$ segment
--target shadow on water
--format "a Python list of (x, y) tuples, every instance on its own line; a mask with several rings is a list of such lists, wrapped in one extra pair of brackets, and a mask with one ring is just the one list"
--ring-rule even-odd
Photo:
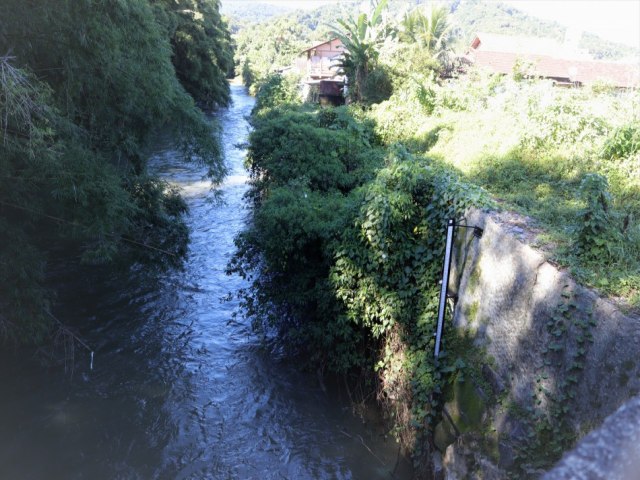
[(373, 410), (357, 416), (343, 391), (322, 388), (314, 375), (305, 375), (284, 359), (270, 354), (250, 332), (249, 321), (231, 319), (237, 303), (221, 299), (244, 285), (242, 279), (224, 274), (225, 266), (233, 251), (233, 239), (248, 219), (242, 198), (247, 189), (242, 161), (246, 152), (233, 146), (246, 140), (249, 127), (245, 119), (254, 102), (240, 86), (232, 86), (234, 105), (220, 114), (226, 159), (230, 172), (222, 187), (224, 203), (210, 201), (211, 191), (200, 167), (182, 164), (171, 147), (160, 147), (151, 164), (160, 175), (181, 187), (191, 210), (187, 221), (192, 237), (185, 266), (152, 279), (142, 271), (106, 272), (84, 267), (66, 267), (58, 271), (55, 280), (61, 287), (54, 311), (65, 323), (75, 326), (96, 352), (94, 369), (90, 372), (88, 352), (76, 349), (73, 376), (59, 368), (46, 369), (34, 362), (5, 357), (0, 369), (3, 387), (0, 399), (0, 478), (94, 479), (201, 478), (227, 479), (312, 478), (410, 478), (408, 462), (398, 457), (398, 449)]

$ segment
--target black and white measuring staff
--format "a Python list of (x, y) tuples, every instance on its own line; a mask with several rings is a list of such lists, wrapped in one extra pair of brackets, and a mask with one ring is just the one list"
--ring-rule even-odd
[(438, 318), (436, 335), (434, 358), (439, 358), (442, 334), (444, 323), (444, 318), (446, 305), (446, 301), (448, 296), (448, 287), (450, 274), (453, 242), (454, 238), (455, 228), (472, 228), (474, 237), (478, 238), (482, 238), (483, 229), (477, 226), (457, 225), (455, 219), (449, 219), (447, 225), (447, 233), (445, 249), (445, 253), (442, 274), (438, 313)]
[(452, 248), (455, 224), (455, 219), (449, 219), (447, 225), (447, 233), (442, 277), (438, 312), (438, 319), (436, 335), (435, 350), (435, 357), (438, 358), (440, 351), (441, 338), (443, 327), (448, 285), (450, 273)]

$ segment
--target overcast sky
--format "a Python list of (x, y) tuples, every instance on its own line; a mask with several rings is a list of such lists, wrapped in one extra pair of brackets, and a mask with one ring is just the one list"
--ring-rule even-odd
[[(604, 38), (640, 48), (640, 0), (503, 0), (503, 2), (538, 17), (552, 20), (574, 29), (596, 33)], [(259, 0), (260, 2), (305, 9), (315, 8), (321, 5), (329, 3), (335, 3), (340, 0)], [(238, 2), (244, 0), (222, 0), (223, 3)]]

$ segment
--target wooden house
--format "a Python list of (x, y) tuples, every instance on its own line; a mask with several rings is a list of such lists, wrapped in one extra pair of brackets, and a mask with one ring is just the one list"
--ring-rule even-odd
[(339, 73), (339, 63), (345, 51), (343, 44), (337, 37), (333, 39), (317, 44), (302, 51), (293, 68), (302, 77), (303, 87), (303, 97), (310, 101), (323, 103), (339, 104), (344, 103), (343, 89), (345, 77)]
[(296, 70), (307, 80), (317, 80), (338, 77), (338, 64), (340, 59), (344, 52), (344, 47), (342, 43), (338, 38), (335, 38), (324, 42), (317, 44), (302, 51), (300, 56), (296, 61)]

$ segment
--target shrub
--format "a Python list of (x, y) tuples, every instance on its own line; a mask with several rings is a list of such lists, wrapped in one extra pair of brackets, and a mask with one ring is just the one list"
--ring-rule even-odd
[(257, 85), (257, 99), (254, 107), (256, 111), (288, 104), (300, 103), (300, 93), (298, 87), (298, 78), (293, 76), (285, 76), (278, 74), (270, 74), (262, 81)]
[(363, 102), (367, 104), (376, 104), (386, 100), (391, 96), (393, 89), (392, 81), (388, 71), (384, 66), (378, 66), (370, 72), (365, 81), (362, 96)]
[(636, 123), (632, 123), (616, 129), (609, 137), (604, 144), (602, 151), (602, 157), (609, 159), (621, 159), (632, 155), (640, 151), (640, 124)]
[(611, 211), (610, 206), (612, 202), (611, 196), (608, 190), (608, 182), (604, 176), (597, 174), (586, 174), (580, 185), (579, 192), (582, 199), (586, 204), (586, 208), (579, 213), (576, 242), (579, 256), (591, 261), (602, 261), (613, 256), (615, 244), (620, 240), (620, 232), (615, 227), (614, 216)]
[(354, 205), (352, 191), (373, 176), (373, 171), (382, 164), (382, 156), (370, 121), (358, 119), (358, 110), (346, 107), (311, 110), (306, 106), (290, 105), (268, 108), (262, 103), (254, 113), (248, 160), (252, 183), (251, 195), (256, 199), (254, 221), (250, 228), (237, 239), (238, 250), (229, 268), (252, 279), (252, 289), (243, 295), (244, 308), (257, 326), (267, 326), (275, 329), (281, 342), (289, 348), (306, 352), (308, 360), (337, 371), (345, 371), (364, 364), (366, 355), (361, 348), (367, 333), (346, 318), (329, 280), (329, 270), (333, 262), (333, 245), (352, 220)]
[(254, 84), (255, 80), (255, 75), (251, 67), (251, 62), (246, 58), (242, 65), (241, 75), (243, 84), (248, 87), (250, 87)]
[(529, 99), (529, 106), (528, 117), (530, 122), (522, 141), (523, 146), (530, 148), (543, 150), (569, 146), (573, 149), (579, 148), (581, 151), (590, 150), (601, 137), (608, 131), (609, 125), (604, 117), (585, 109), (585, 102), (578, 95), (571, 92), (563, 92), (557, 93), (548, 89), (544, 91), (532, 91), (533, 95)]

